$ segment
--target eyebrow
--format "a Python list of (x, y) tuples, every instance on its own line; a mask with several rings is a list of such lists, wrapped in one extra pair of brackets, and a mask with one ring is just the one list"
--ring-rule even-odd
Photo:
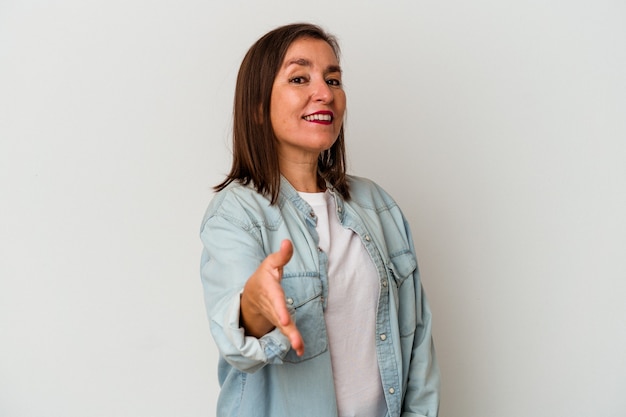
[[(307, 67), (311, 67), (312, 65), (311, 61), (305, 58), (295, 58), (285, 63), (284, 68), (287, 68), (292, 65), (295, 65)], [(338, 65), (330, 65), (326, 68), (325, 72), (327, 73), (342, 72), (341, 67)]]

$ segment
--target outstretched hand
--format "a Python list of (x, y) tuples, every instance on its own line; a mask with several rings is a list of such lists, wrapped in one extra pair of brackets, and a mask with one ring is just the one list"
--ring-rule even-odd
[(266, 334), (274, 328), (278, 328), (289, 340), (292, 347), (300, 357), (304, 352), (304, 343), (301, 335), (290, 315), (286, 305), (284, 292), (280, 283), (283, 272), (283, 268), (291, 259), (293, 252), (293, 247), (291, 241), (283, 239), (279, 251), (269, 254), (245, 284), (241, 299), (241, 322), (247, 334), (256, 337), (260, 337)]

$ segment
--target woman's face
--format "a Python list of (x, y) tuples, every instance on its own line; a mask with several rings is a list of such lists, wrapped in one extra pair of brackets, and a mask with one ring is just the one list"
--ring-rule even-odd
[(270, 107), (270, 117), (273, 129), (278, 142), (279, 158), (297, 162), (316, 162), (320, 153), (330, 148), (338, 137), (343, 121), (346, 104), (346, 99), (341, 80), (341, 69), (331, 46), (323, 40), (308, 38), (302, 38), (293, 42), (288, 49), (283, 62), (273, 83)]

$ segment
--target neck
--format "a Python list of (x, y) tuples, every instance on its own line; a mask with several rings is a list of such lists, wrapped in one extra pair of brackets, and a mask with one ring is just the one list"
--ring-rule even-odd
[(318, 176), (317, 171), (317, 160), (313, 163), (295, 163), (292, 161), (280, 160), (280, 169), (281, 173), (297, 191), (310, 193), (314, 193), (324, 191), (325, 188), (324, 183)]

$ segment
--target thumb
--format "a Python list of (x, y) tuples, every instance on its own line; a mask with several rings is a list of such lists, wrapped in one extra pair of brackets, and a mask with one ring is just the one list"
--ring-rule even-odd
[(275, 268), (281, 268), (288, 263), (291, 258), (293, 254), (293, 246), (291, 240), (286, 239), (281, 242), (280, 250), (271, 254), (267, 258), (270, 267)]

